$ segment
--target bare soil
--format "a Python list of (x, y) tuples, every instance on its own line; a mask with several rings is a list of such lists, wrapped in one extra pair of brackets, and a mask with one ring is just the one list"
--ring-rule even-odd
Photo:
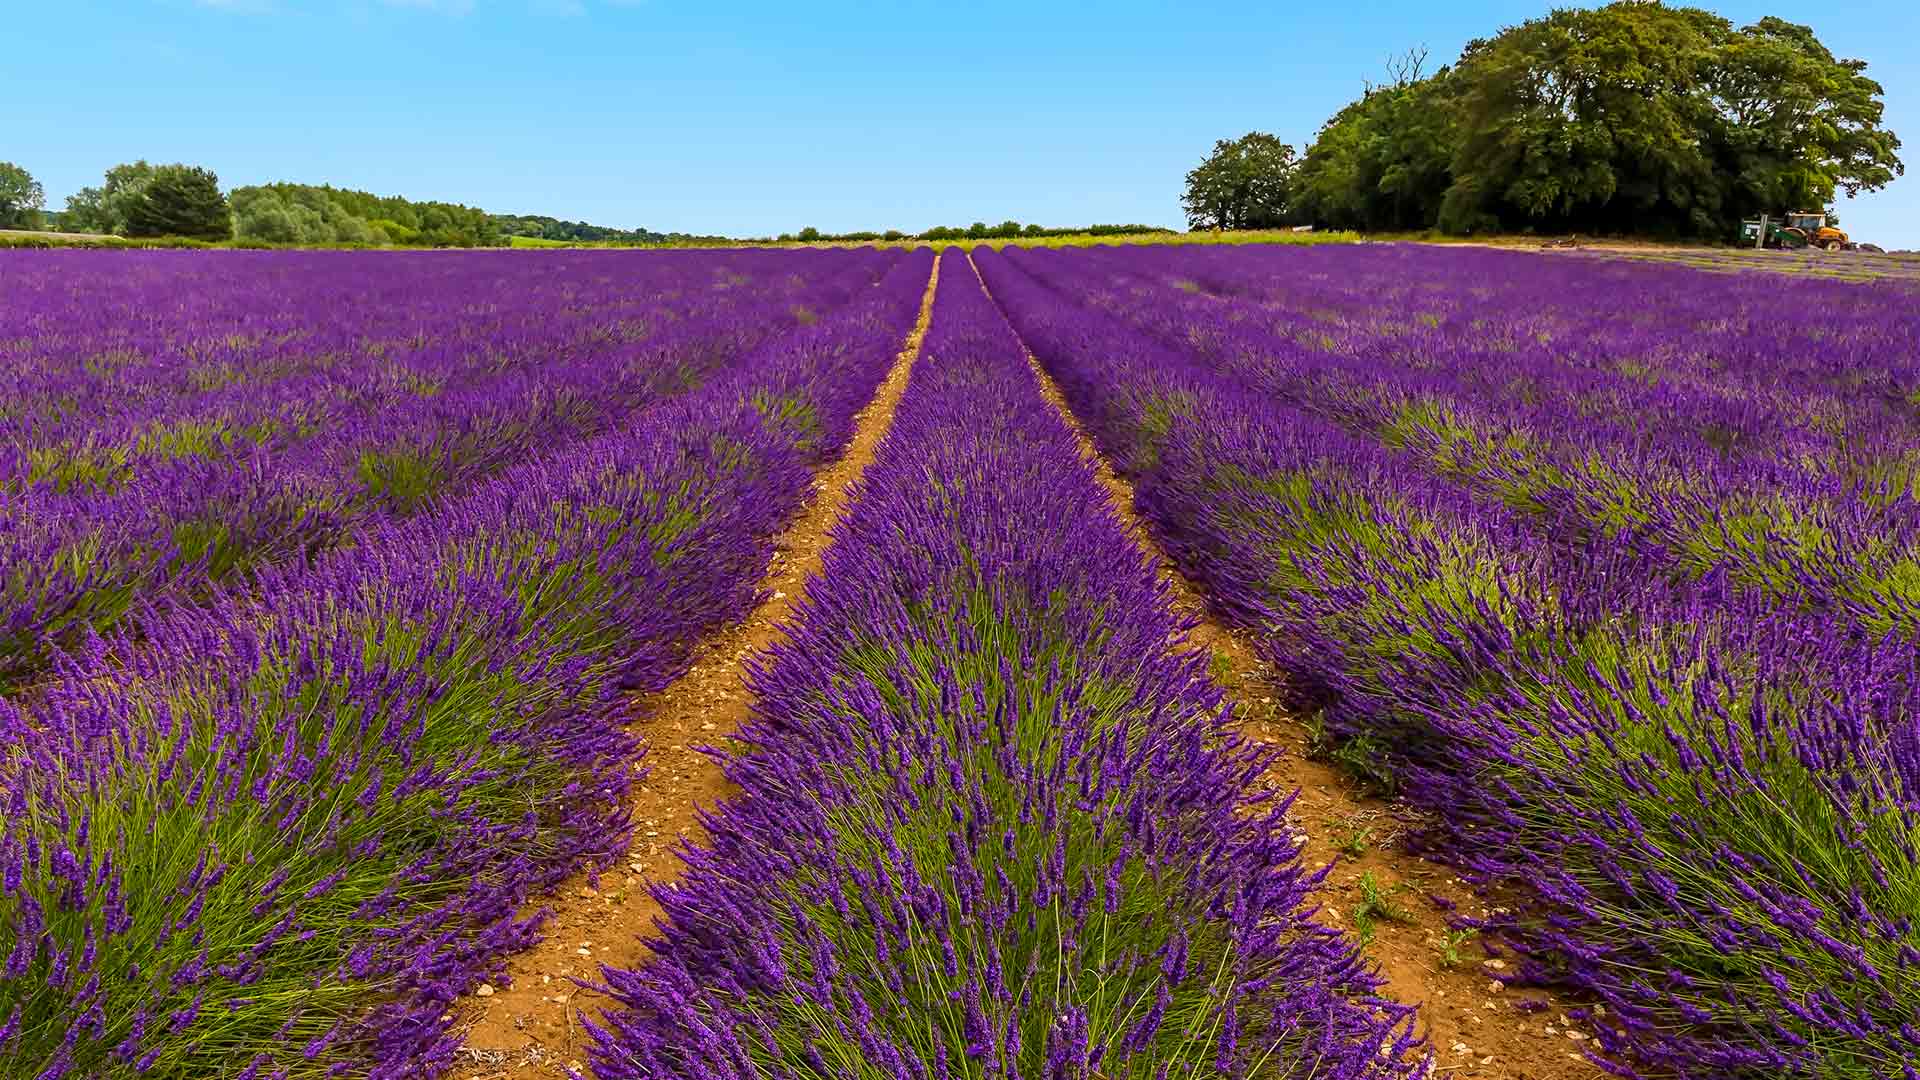
[(674, 845), (704, 841), (697, 815), (732, 793), (720, 768), (698, 748), (723, 742), (748, 717), (753, 699), (743, 680), (743, 662), (784, 638), (784, 626), (808, 579), (819, 571), (832, 528), (844, 513), (851, 488), (871, 461), (904, 392), (928, 324), (938, 273), (937, 264), (927, 288), (916, 326), (874, 398), (856, 418), (854, 435), (840, 458), (817, 475), (814, 494), (780, 538), (761, 585), (769, 597), (745, 621), (712, 635), (698, 647), (687, 674), (666, 689), (634, 701), (632, 729), (646, 741), (649, 772), (634, 791), (635, 840), (622, 866), (593, 884), (583, 873), (544, 903), (553, 910), (543, 942), (509, 960), (507, 981), (482, 986), (456, 1006), (469, 1016), (462, 1059), (449, 1076), (464, 1080), (554, 1080), (585, 1069), (588, 1043), (579, 1021), (580, 1010), (607, 1007), (609, 1000), (576, 984), (575, 979), (596, 980), (602, 967), (636, 967), (649, 956), (648, 939), (661, 913), (647, 886), (676, 879), (683, 869)]
[(1483, 1080), (1597, 1080), (1607, 1075), (1580, 1053), (1592, 1032), (1567, 1019), (1576, 1005), (1541, 991), (1506, 988), (1493, 977), (1505, 962), (1490, 958), (1472, 940), (1449, 936), (1447, 903), (1466, 915), (1489, 915), (1486, 904), (1443, 866), (1399, 850), (1395, 842), (1418, 825), (1418, 813), (1406, 805), (1367, 796), (1338, 767), (1310, 758), (1306, 726), (1283, 710), (1282, 675), (1259, 657), (1246, 638), (1210, 614), (1199, 590), (1171, 565), (1134, 509), (1132, 485), (1117, 475), (1094, 446), (1044, 367), (1028, 355), (1045, 397), (1066, 419), (1135, 543), (1157, 560), (1179, 613), (1197, 621), (1185, 643), (1209, 654), (1245, 737), (1286, 751), (1265, 778), (1276, 792), (1299, 791), (1290, 818), (1308, 837), (1301, 856), (1309, 867), (1330, 869), (1320, 895), (1321, 921), (1353, 933), (1365, 876), (1393, 907), (1398, 919), (1373, 917), (1373, 935), (1363, 951), (1378, 966), (1386, 996), (1418, 1007), (1421, 1025), (1435, 1052), (1435, 1077), (1471, 1077)]

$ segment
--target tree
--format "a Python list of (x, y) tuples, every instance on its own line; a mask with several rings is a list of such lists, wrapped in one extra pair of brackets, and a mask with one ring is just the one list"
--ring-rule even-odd
[(178, 236), (210, 240), (226, 240), (233, 234), (230, 210), (213, 171), (200, 167), (174, 164), (151, 167), (145, 181), (123, 200), (124, 230), (127, 236)]
[(64, 231), (108, 233), (112, 231), (112, 223), (104, 204), (104, 194), (101, 187), (87, 187), (68, 197), (65, 210), (61, 216), (61, 226)]
[(143, 160), (116, 165), (106, 172), (100, 200), (101, 211), (109, 231), (126, 235), (130, 208), (143, 197), (145, 188), (154, 175), (156, 167)]
[(1442, 197), (1452, 180), (1451, 163), (1457, 136), (1451, 99), (1455, 91), (1449, 68), (1423, 79), (1424, 51), (1415, 50), (1389, 60), (1389, 82), (1368, 86), (1362, 97), (1344, 108), (1324, 125), (1298, 165), (1293, 184), (1293, 207), (1296, 217), (1321, 225), (1364, 230), (1409, 230), (1431, 228), (1437, 221)]
[(1595, 227), (1624, 217), (1655, 231), (1709, 231), (1718, 217), (1720, 194), (1704, 132), (1707, 119), (1697, 90), (1711, 73), (1713, 53), (1732, 31), (1728, 21), (1702, 10), (1628, 1), (1597, 9), (1562, 9), (1467, 46), (1459, 65), (1464, 91), (1458, 100), (1462, 136), (1454, 151), (1452, 182), (1441, 209), (1441, 225), (1455, 232), (1523, 223)]
[(44, 190), (26, 169), (10, 162), (0, 162), (0, 228), (29, 229), (39, 227), (40, 213), (44, 207)]
[(1293, 181), (1294, 213), (1320, 223), (1366, 229), (1437, 227), (1454, 232), (1534, 229), (1730, 236), (1747, 215), (1824, 207), (1839, 194), (1876, 190), (1903, 173), (1897, 136), (1883, 128), (1882, 87), (1865, 75), (1864, 61), (1834, 58), (1808, 27), (1771, 17), (1739, 29), (1710, 11), (1625, 0), (1594, 9), (1562, 9), (1468, 45), (1455, 65), (1421, 79), (1423, 52), (1395, 58), (1387, 85), (1374, 86), (1328, 121), (1308, 148)]
[[(243, 238), (300, 243), (396, 244), (426, 246), (503, 246), (508, 235), (540, 236), (551, 239), (607, 239), (658, 240), (666, 237), (641, 230), (626, 232), (539, 216), (493, 215), (474, 207), (442, 202), (415, 202), (402, 198), (322, 185), (276, 183), (236, 188), (229, 196), (237, 234)], [(296, 234), (291, 240), (282, 240), (287, 222)], [(288, 221), (281, 222), (277, 207), (284, 209)]]
[(235, 189), (229, 200), (233, 219), (235, 236), (243, 240), (288, 244), (310, 242), (314, 240), (296, 217), (295, 208), (272, 189), (261, 187)]
[(1715, 117), (1714, 157), (1719, 173), (1728, 180), (1727, 203), (1743, 215), (1824, 206), (1841, 190), (1850, 197), (1864, 190), (1877, 190), (1905, 171), (1896, 153), (1901, 144), (1895, 134), (1880, 127), (1883, 116), (1882, 86), (1864, 75), (1864, 61), (1836, 59), (1805, 26), (1770, 17), (1743, 29), (1723, 46), (1706, 89)]
[(1902, 172), (1896, 136), (1882, 128), (1881, 86), (1865, 76), (1863, 61), (1835, 59), (1807, 27), (1771, 18), (1741, 29), (1709, 11), (1628, 0), (1592, 10), (1563, 9), (1468, 46), (1458, 66), (1460, 131), (1440, 224), (1455, 231), (1529, 225), (1667, 233), (1726, 234), (1748, 213), (1823, 205), (1837, 193), (1879, 189)]
[(1234, 140), (1219, 140), (1210, 156), (1187, 175), (1183, 202), (1190, 225), (1195, 228), (1215, 227), (1225, 229), (1273, 228), (1286, 223), (1295, 164), (1293, 147), (1271, 135), (1255, 131)]

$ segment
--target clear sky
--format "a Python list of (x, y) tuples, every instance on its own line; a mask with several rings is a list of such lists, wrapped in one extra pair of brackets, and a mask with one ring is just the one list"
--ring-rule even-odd
[[(1551, 0), (1393, 0), (1289, 6), (1196, 2), (777, 3), (682, 0), (66, 0), (9, 3), (0, 66), (0, 160), (15, 160), (41, 179), (53, 208), (116, 162), (140, 158), (210, 165), (228, 186), (275, 180), (318, 182), (629, 227), (755, 236), (814, 225), (826, 231), (1018, 220), (1060, 225), (1118, 221), (1179, 225), (1182, 176), (1218, 139), (1261, 128), (1303, 146), (1321, 122), (1382, 72), (1388, 53), (1423, 44), (1444, 63), (1469, 39), (1545, 12)], [(1837, 54), (1864, 58), (1886, 89), (1888, 125), (1906, 136), (1915, 174), (1838, 209), (1855, 238), (1920, 249), (1920, 4), (1912, 0), (1730, 1), (1705, 5), (1742, 24), (1769, 13), (1811, 24)]]

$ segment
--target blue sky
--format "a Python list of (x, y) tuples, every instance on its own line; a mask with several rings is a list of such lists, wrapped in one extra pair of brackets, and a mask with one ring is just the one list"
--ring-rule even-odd
[[(1309, 8), (1209, 3), (718, 3), (675, 0), (71, 0), (8, 5), (8, 47), (0, 64), (0, 154), (38, 175), (55, 207), (114, 163), (139, 157), (210, 165), (228, 186), (286, 178), (625, 226), (749, 235), (816, 226), (829, 231), (1015, 219), (1053, 224), (1128, 221), (1178, 225), (1181, 178), (1217, 138), (1266, 129), (1300, 145), (1398, 49), (1425, 44), (1437, 62), (1452, 59), (1465, 41), (1544, 12), (1550, 0), (1320, 4)], [(1890, 246), (1920, 248), (1920, 4), (1904, 1), (1741, 3), (1708, 4), (1739, 23), (1770, 13), (1811, 24), (1838, 54), (1863, 58), (1886, 88), (1889, 126), (1906, 135), (1916, 174), (1839, 208), (1849, 231)]]

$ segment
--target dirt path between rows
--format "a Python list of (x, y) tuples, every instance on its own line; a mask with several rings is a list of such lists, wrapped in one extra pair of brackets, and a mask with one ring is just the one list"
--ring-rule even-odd
[(1246, 637), (1210, 614), (1198, 589), (1172, 566), (1134, 509), (1132, 484), (1117, 475), (1080, 424), (1053, 379), (1029, 351), (1028, 358), (1047, 400), (1068, 423), (1134, 541), (1157, 560), (1178, 612), (1196, 621), (1186, 643), (1211, 655), (1214, 672), (1248, 738), (1286, 750), (1266, 779), (1276, 791), (1300, 791), (1290, 817), (1309, 837), (1301, 855), (1309, 867), (1332, 866), (1320, 896), (1322, 920), (1352, 933), (1368, 885), (1394, 909), (1397, 919), (1371, 915), (1372, 937), (1363, 950), (1379, 966), (1387, 996), (1419, 1007), (1422, 1029), (1431, 1041), (1436, 1060), (1435, 1076), (1501, 1080), (1599, 1080), (1607, 1075), (1580, 1053), (1589, 1033), (1566, 1019), (1574, 1006), (1537, 990), (1502, 989), (1483, 951), (1471, 940), (1448, 935), (1447, 913), (1431, 899), (1438, 896), (1467, 914), (1488, 914), (1485, 904), (1443, 866), (1397, 850), (1394, 843), (1414, 826), (1416, 815), (1409, 807), (1362, 795), (1337, 767), (1309, 758), (1306, 726), (1280, 709), (1282, 674), (1259, 659)]
[(762, 585), (769, 597), (742, 622), (712, 635), (698, 646), (687, 674), (666, 689), (635, 702), (633, 730), (645, 739), (649, 775), (634, 786), (634, 842), (623, 865), (602, 876), (596, 889), (580, 874), (546, 903), (554, 910), (542, 943), (510, 959), (506, 985), (485, 985), (460, 1003), (472, 1016), (459, 1062), (448, 1075), (455, 1080), (557, 1080), (585, 1067), (587, 1044), (578, 1012), (606, 1004), (606, 999), (582, 991), (572, 980), (597, 978), (601, 966), (635, 967), (648, 957), (647, 939), (660, 913), (647, 885), (677, 878), (683, 867), (672, 849), (681, 839), (696, 844), (705, 839), (696, 816), (731, 792), (719, 767), (698, 748), (721, 742), (746, 720), (753, 702), (743, 680), (743, 662), (785, 637), (784, 624), (810, 576), (819, 571), (832, 528), (845, 511), (850, 489), (870, 463), (905, 390), (928, 325), (939, 269), (936, 261), (914, 329), (872, 401), (856, 417), (855, 432), (842, 456), (817, 475), (814, 495), (780, 537)]

